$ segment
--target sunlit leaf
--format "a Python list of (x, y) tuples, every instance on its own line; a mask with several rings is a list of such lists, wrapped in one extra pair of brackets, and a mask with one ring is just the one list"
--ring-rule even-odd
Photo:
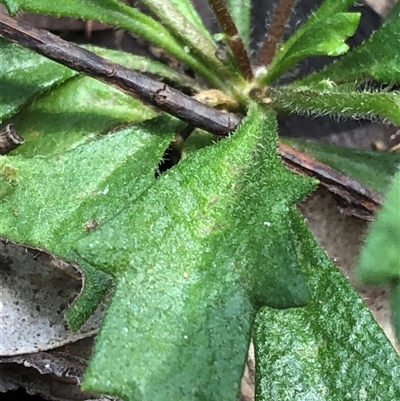
[(349, 47), (344, 41), (352, 36), (357, 29), (360, 19), (360, 13), (338, 13), (326, 19), (318, 21), (308, 26), (308, 29), (300, 28), (299, 31), (304, 30), (301, 36), (300, 33), (296, 42), (291, 39), (279, 49), (273, 62), (269, 68), (266, 77), (261, 81), (265, 84), (269, 84), (278, 78), (285, 72), (296, 65), (300, 61), (306, 57), (319, 55), (336, 56), (340, 55), (348, 51)]
[(73, 77), (77, 73), (65, 67), (16, 44), (14, 44), (0, 37), (0, 49), (1, 59), (0, 80), (1, 84), (0, 97), (0, 120), (8, 118), (18, 112), (21, 107), (38, 95), (69, 78)]
[(288, 213), (314, 186), (314, 181), (294, 175), (284, 168), (276, 153), (276, 121), (274, 113), (253, 106), (249, 115), (232, 137), (196, 152), (168, 172), (133, 205), (101, 229), (79, 242), (78, 253), (92, 264), (115, 276), (116, 290), (98, 338), (94, 356), (85, 378), (85, 387), (98, 392), (123, 396), (128, 400), (233, 400), (237, 395), (254, 317), (259, 306), (267, 304), (278, 308), (304, 304), (308, 301), (307, 291), (299, 271)]
[(398, 3), (396, 7), (392, 12), (391, 17), (386, 23), (359, 47), (346, 55), (336, 63), (330, 65), (322, 71), (311, 75), (298, 82), (297, 85), (303, 85), (320, 82), (321, 80), (328, 79), (338, 84), (356, 82), (361, 83), (365, 81), (373, 80), (384, 83), (391, 84), (400, 83), (400, 6)]
[[(72, 310), (73, 328), (82, 323), (96, 307), (107, 287), (104, 282), (106, 276), (72, 254), (72, 244), (79, 238), (88, 234), (90, 225), (93, 221), (100, 226), (110, 219), (142, 194), (154, 181), (154, 172), (162, 154), (178, 127), (176, 123), (162, 117), (118, 132), (80, 146), (69, 152), (47, 158), (35, 158), (27, 159), (17, 156), (5, 156), (0, 159), (0, 176), (13, 187), (13, 192), (4, 194), (1, 200), (2, 216), (0, 223), (0, 236), (35, 247), (44, 248), (61, 257), (74, 260), (82, 265), (84, 270), (91, 278), (85, 281), (89, 289), (77, 305), (75, 311), (80, 311), (79, 316), (74, 315)], [(82, 305), (83, 298), (87, 300), (88, 304)]]
[(79, 18), (90, 20), (97, 20), (110, 25), (122, 28), (151, 42), (167, 51), (202, 75), (208, 80), (218, 85), (222, 84), (211, 71), (185, 50), (184, 46), (161, 24), (133, 7), (129, 6), (123, 2), (118, 0), (104, 0), (100, 1), (90, 0), (70, 0), (66, 2), (55, 2), (52, 0), (0, 0), (0, 2), (6, 5), (11, 13), (15, 14), (19, 10), (27, 11), (32, 13)]
[(325, 88), (320, 86), (282, 87), (270, 90), (270, 95), (278, 111), (284, 113), (294, 113), (298, 114), (319, 116), (328, 115), (346, 118), (367, 118), (375, 120), (378, 118), (389, 121), (396, 125), (400, 125), (400, 92), (396, 91), (391, 92), (387, 91), (378, 92), (362, 91), (353, 91), (343, 88), (337, 87), (328, 81)]
[(296, 213), (292, 213), (291, 221), (298, 236), (298, 249), (302, 265), (309, 284), (312, 300), (307, 306), (277, 311), (270, 308), (264, 308), (257, 316), (255, 334), (255, 347), (257, 366), (256, 373), (257, 401), (271, 400), (294, 401), (314, 400), (321, 401), (365, 400), (378, 401), (392, 401), (400, 398), (400, 360), (382, 331), (377, 325), (364, 303), (346, 279), (317, 245), (305, 225), (302, 218)]
[(248, 51), (250, 48), (251, 26), (251, 10), (252, 2), (249, 0), (227, 0), (228, 8), (237, 27), (244, 44)]

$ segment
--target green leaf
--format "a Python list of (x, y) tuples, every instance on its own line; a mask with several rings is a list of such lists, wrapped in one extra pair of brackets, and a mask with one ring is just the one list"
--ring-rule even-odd
[(19, 111), (22, 107), (36, 96), (72, 77), (77, 73), (61, 65), (43, 57), (27, 49), (12, 43), (0, 37), (0, 50), (1, 58), (0, 81), (1, 85), (0, 98), (0, 121), (10, 117)]
[(293, 84), (296, 85), (307, 85), (313, 83), (317, 83), (325, 79), (329, 79), (337, 84), (358, 82), (360, 83), (371, 80), (389, 84), (400, 84), (400, 78), (400, 6), (396, 5), (397, 9), (380, 29), (376, 32), (359, 47), (346, 55), (337, 62), (330, 65), (324, 70), (311, 75)]
[(359, 279), (366, 284), (390, 284), (396, 280), (400, 280), (400, 201), (400, 172), (398, 172), (395, 177), (387, 195), (384, 205), (378, 213), (377, 217), (371, 228), (361, 255), (358, 270)]
[(131, 69), (142, 73), (146, 73), (159, 76), (159, 77), (179, 85), (186, 88), (189, 88), (196, 91), (200, 91), (204, 88), (195, 80), (182, 72), (165, 64), (146, 57), (136, 55), (116, 50), (112, 50), (95, 46), (82, 46), (100, 56)]
[(320, 401), (366, 400), (371, 401), (390, 401), (400, 399), (400, 360), (397, 354), (361, 299), (343, 275), (332, 263), (310, 234), (298, 212), (293, 212), (291, 218), (293, 229), (297, 234), (300, 259), (308, 280), (312, 301), (306, 307), (281, 310), (265, 308), (257, 315), (254, 339), (257, 366), (256, 375), (256, 392), (258, 401), (270, 400), (293, 401), (315, 400)]
[(350, 47), (344, 41), (354, 34), (358, 26), (361, 15), (360, 13), (340, 13), (323, 20), (314, 22), (300, 35), (296, 41), (290, 39), (279, 49), (273, 62), (269, 68), (266, 76), (262, 78), (262, 83), (267, 85), (273, 82), (285, 72), (295, 66), (298, 62), (307, 57), (319, 55), (336, 56), (346, 53)]
[[(341, 12), (346, 11), (353, 5), (358, 1), (352, 0), (325, 0), (317, 10), (311, 15), (309, 19), (305, 24), (312, 24), (318, 21), (321, 21)], [(309, 29), (306, 26), (305, 29)]]
[(116, 276), (116, 289), (97, 340), (94, 356), (87, 371), (84, 387), (97, 392), (122, 396), (128, 401), (139, 400), (163, 401), (168, 400), (231, 400), (237, 397), (255, 313), (260, 306), (266, 304), (281, 307), (305, 304), (308, 299), (307, 290), (299, 272), (288, 212), (315, 186), (312, 180), (294, 175), (284, 168), (276, 153), (276, 118), (272, 111), (252, 106), (247, 117), (234, 135), (211, 146), (201, 149), (167, 172), (132, 207), (125, 210), (101, 229), (78, 242), (78, 253), (90, 263)]
[[(284, 45), (284, 49), (290, 49), (296, 42), (301, 41), (301, 37), (308, 31), (311, 30), (314, 24), (323, 23), (330, 19), (334, 16), (347, 11), (356, 1), (354, 0), (325, 0), (316, 11), (311, 14), (307, 20), (288, 40)], [(324, 31), (323, 38), (328, 32)], [(316, 38), (319, 40), (322, 40), (321, 36)]]
[(104, 0), (100, 1), (92, 0), (70, 0), (66, 2), (56, 2), (52, 0), (0, 0), (0, 3), (5, 4), (10, 12), (14, 14), (18, 11), (22, 10), (34, 13), (67, 17), (81, 18), (89, 20), (97, 20), (110, 25), (122, 28), (151, 42), (168, 52), (200, 74), (208, 81), (218, 87), (223, 87), (223, 84), (208, 66), (201, 63), (194, 57), (185, 51), (184, 47), (163, 25), (136, 9), (125, 4), (121, 1), (117, 0)]
[(397, 285), (393, 285), (392, 287), (391, 300), (392, 318), (392, 322), (397, 336), (397, 339), (400, 343), (400, 284), (398, 283)]
[(301, 38), (304, 33), (311, 29), (314, 24), (328, 20), (333, 16), (347, 11), (352, 5), (357, 2), (354, 0), (325, 0), (316, 11), (311, 14), (307, 20), (288, 40), (285, 45), (288, 49)]
[(275, 109), (282, 113), (291, 113), (320, 116), (327, 115), (356, 119), (361, 118), (378, 119), (386, 119), (396, 125), (400, 125), (400, 92), (396, 91), (390, 92), (373, 92), (365, 91), (361, 92), (351, 91), (345, 88), (336, 87), (331, 82), (327, 81), (327, 87), (295, 87), (289, 86), (269, 89), (269, 93), (274, 103)]
[(251, 28), (251, 0), (227, 0), (228, 9), (233, 19), (241, 37), (244, 44), (248, 52), (250, 48)]
[(387, 152), (379, 152), (370, 150), (358, 149), (329, 145), (318, 142), (299, 140), (301, 139), (289, 139), (284, 138), (283, 141), (312, 156), (318, 160), (351, 177), (383, 194), (385, 193), (400, 165), (400, 154), (395, 152), (391, 153)]
[(394, 21), (400, 18), (400, 3), (397, 2), (393, 7), (390, 12), (387, 16), (386, 19), (386, 23)]
[(192, 53), (196, 56), (201, 59), (204, 64), (211, 66), (215, 75), (221, 77), (227, 84), (223, 89), (230, 90), (232, 71), (228, 68), (227, 63), (223, 63), (215, 56), (217, 49), (215, 42), (211, 39), (210, 35), (205, 35), (201, 29), (200, 29), (186, 17), (186, 15), (181, 13), (181, 7), (176, 7), (174, 2), (163, 0), (141, 0), (164, 24), (175, 36), (181, 40), (187, 53)]
[[(25, 139), (25, 144), (12, 153), (28, 157), (60, 154), (109, 131), (122, 124), (137, 122), (153, 117), (155, 113), (153, 109), (143, 104), (138, 100), (112, 87), (87, 76), (78, 75), (51, 61), (19, 46), (6, 43), (3, 61), (5, 65), (12, 66), (16, 57), (20, 66), (31, 65), (32, 59), (36, 64), (27, 70), (34, 75), (37, 71), (37, 66), (40, 66), (40, 74), (31, 78), (26, 75), (24, 71), (16, 70), (16, 74), (11, 73), (6, 77), (1, 77), (1, 85), (7, 88), (21, 88), (22, 90), (5, 91), (4, 107), (9, 109), (9, 103), (13, 104), (13, 99), (17, 102), (26, 101), (45, 88), (48, 90), (34, 102), (29, 103), (7, 122), (14, 123), (18, 131)], [(168, 72), (169, 68), (160, 66), (157, 62), (136, 57), (123, 52), (107, 50), (93, 47), (94, 51), (130, 67), (140, 68), (154, 74)], [(74, 77), (60, 83), (56, 74), (59, 70), (66, 71), (67, 76)], [(180, 78), (180, 73), (171, 73), (170, 78), (179, 80), (182, 85), (191, 83)], [(47, 88), (53, 84), (51, 92)]]
[[(70, 314), (70, 325), (77, 329), (97, 306), (107, 288), (109, 280), (105, 274), (95, 270), (72, 252), (72, 244), (79, 238), (88, 234), (87, 225), (94, 221), (100, 226), (110, 219), (138, 197), (155, 181), (154, 173), (160, 158), (175, 133), (183, 124), (164, 117), (160, 117), (138, 125), (127, 128), (98, 140), (86, 143), (68, 152), (53, 157), (25, 159), (19, 156), (4, 156), (0, 158), (0, 174), (13, 186), (14, 191), (3, 196), (1, 202), (0, 236), (35, 247), (43, 248), (60, 257), (78, 262), (89, 277), (85, 283), (88, 287)], [(50, 116), (56, 122), (57, 116)]]
[(123, 124), (132, 123), (154, 116), (154, 111), (137, 100), (107, 85), (88, 77), (81, 76), (69, 81), (23, 110), (10, 121), (14, 123), (20, 134), (24, 137), (26, 142), (13, 153), (29, 157), (40, 155), (54, 155), (59, 154), (106, 134), (111, 129)]
[[(138, 100), (111, 87), (88, 77), (82, 76), (34, 52), (0, 38), (0, 46), (3, 68), (0, 74), (0, 82), (3, 89), (0, 93), (0, 106), (3, 117), (15, 116), (9, 121), (15, 124), (19, 132), (26, 140), (26, 144), (13, 152), (30, 157), (36, 155), (47, 155), (61, 153), (118, 125), (130, 122), (138, 122), (156, 115), (153, 109), (144, 105)], [(192, 80), (170, 68), (154, 61), (122, 52), (92, 47), (90, 48), (100, 55), (134, 69), (160, 75), (166, 74), (170, 80), (178, 82), (181, 86), (192, 86)], [(35, 102), (30, 101), (36, 98)]]
[(211, 35), (204, 25), (201, 17), (196, 10), (191, 0), (169, 0), (170, 3), (173, 4), (176, 9), (189, 20), (201, 31), (202, 35), (206, 37), (212, 41)]

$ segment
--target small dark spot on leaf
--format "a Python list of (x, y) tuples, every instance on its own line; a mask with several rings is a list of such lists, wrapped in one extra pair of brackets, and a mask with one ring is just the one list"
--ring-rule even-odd
[(92, 219), (85, 223), (85, 229), (87, 232), (91, 232), (97, 229), (99, 225), (99, 224), (96, 220)]

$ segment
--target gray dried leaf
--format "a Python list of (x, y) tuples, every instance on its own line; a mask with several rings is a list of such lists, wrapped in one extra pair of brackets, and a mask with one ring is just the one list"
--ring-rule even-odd
[[(80, 387), (87, 364), (87, 360), (70, 352), (50, 351), (48, 352), (38, 352), (34, 354), (0, 358), (0, 392), (5, 392), (16, 389), (20, 387), (24, 388), (27, 393), (32, 395), (39, 394), (52, 401), (102, 401), (119, 400), (116, 398), (103, 396), (96, 394), (82, 391)], [(90, 354), (93, 344), (93, 337), (84, 340), (84, 347), (74, 347), (74, 351), (81, 350)]]
[(38, 352), (53, 349), (92, 335), (97, 332), (98, 327), (103, 311), (101, 306), (96, 312), (78, 332), (72, 332), (68, 327), (63, 315), (81, 290), (82, 278), (73, 266), (44, 254), (39, 251), (30, 249), (11, 243), (0, 241), (0, 288), (2, 307), (0, 311), (0, 332), (2, 339), (0, 343), (0, 356), (13, 356)]

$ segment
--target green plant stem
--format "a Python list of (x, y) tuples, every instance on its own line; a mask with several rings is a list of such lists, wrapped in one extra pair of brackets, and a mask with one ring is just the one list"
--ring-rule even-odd
[(217, 19), (221, 28), (226, 36), (226, 41), (232, 52), (240, 70), (244, 78), (250, 81), (254, 78), (249, 56), (248, 55), (245, 46), (241, 37), (224, 0), (208, 0), (209, 4)]
[(278, 4), (276, 9), (269, 29), (267, 33), (263, 44), (259, 52), (258, 57), (257, 64), (265, 66), (269, 65), (273, 60), (276, 53), (277, 47), (283, 37), (285, 26), (291, 14), (294, 4), (296, 0), (281, 0)]

